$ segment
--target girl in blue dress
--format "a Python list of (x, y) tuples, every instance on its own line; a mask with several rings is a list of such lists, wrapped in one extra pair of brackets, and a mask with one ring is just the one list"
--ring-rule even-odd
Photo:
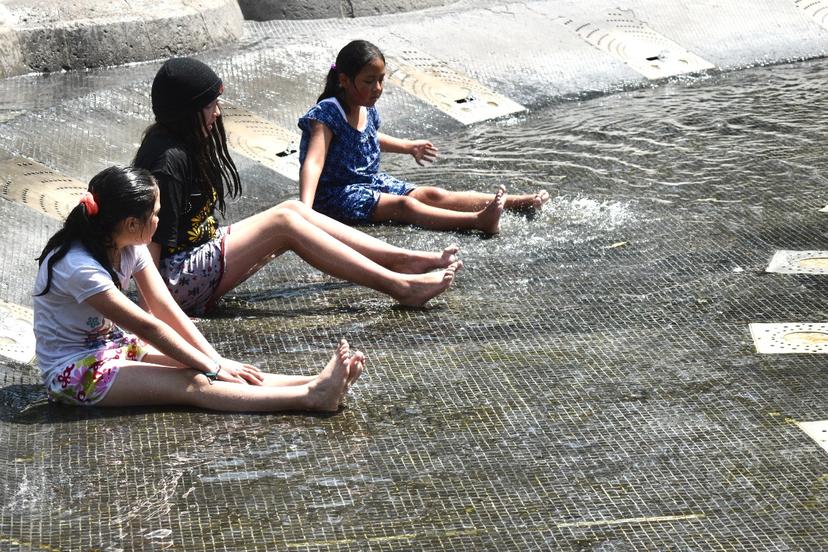
[(299, 121), (302, 137), (300, 145), (300, 200), (320, 212), (345, 223), (386, 222), (400, 222), (437, 230), (478, 230), (490, 235), (499, 232), (502, 209), (540, 209), (549, 198), (547, 191), (524, 195), (507, 195), (505, 186), (499, 186), (494, 195), (475, 192), (456, 192), (430, 186), (417, 187), (379, 171), (380, 151), (411, 154), (417, 163), (430, 162), (436, 158), (437, 150), (428, 140), (403, 140), (379, 132), (380, 118), (374, 105), (382, 93), (385, 74), (385, 58), (375, 45), (363, 40), (349, 42), (340, 52), (328, 73), (325, 88), (316, 103)]

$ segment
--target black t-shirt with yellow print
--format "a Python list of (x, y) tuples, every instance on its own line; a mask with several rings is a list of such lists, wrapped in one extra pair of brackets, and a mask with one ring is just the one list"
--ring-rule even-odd
[(162, 246), (162, 258), (207, 242), (216, 236), (217, 224), (215, 209), (217, 202), (217, 193), (211, 188), (209, 194), (205, 195), (189, 156), (177, 139), (161, 129), (154, 129), (146, 138), (139, 149), (134, 162), (135, 166), (149, 170), (157, 180), (160, 191), (160, 201), (159, 224), (152, 240)]

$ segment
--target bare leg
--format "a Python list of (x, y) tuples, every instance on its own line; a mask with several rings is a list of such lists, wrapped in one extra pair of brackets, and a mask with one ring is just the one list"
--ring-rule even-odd
[[(473, 191), (450, 191), (437, 187), (426, 186), (415, 188), (409, 195), (428, 205), (450, 210), (472, 212), (478, 211), (486, 207), (491, 200), (492, 195)], [(545, 190), (541, 190), (534, 194), (523, 194), (519, 195), (509, 194), (505, 195), (505, 209), (512, 210), (523, 210), (531, 208), (538, 210), (548, 201), (549, 195)]]
[[(261, 375), (263, 378), (262, 385), (269, 386), (278, 386), (301, 385), (307, 384), (314, 380), (316, 376), (305, 376), (277, 374), (262, 372)], [(147, 347), (151, 350), (142, 359), (142, 363), (166, 366), (175, 367), (184, 367), (184, 365), (164, 354), (159, 352), (151, 347)]]
[(449, 287), (462, 263), (458, 261), (452, 263), (442, 271), (422, 274), (404, 274), (387, 269), (313, 224), (292, 209), (277, 206), (246, 219), (235, 225), (225, 239), (226, 270), (212, 300), (222, 296), (273, 257), (287, 250), (293, 251), (311, 265), (326, 273), (388, 294), (404, 305), (420, 306)]
[(283, 202), (280, 206), (290, 209), (299, 214), (309, 222), (352, 248), (378, 264), (397, 272), (417, 274), (438, 268), (444, 268), (456, 261), (459, 248), (453, 244), (445, 248), (442, 252), (418, 251), (397, 247), (340, 222), (314, 210), (301, 202), (293, 200)]
[(372, 219), (377, 222), (393, 221), (417, 225), (426, 228), (437, 230), (479, 230), (488, 234), (495, 234), (499, 232), (500, 226), (500, 220), (504, 207), (505, 187), (500, 186), (494, 195), (489, 195), (487, 204), (483, 209), (473, 212), (436, 207), (423, 202), (410, 194), (406, 196), (401, 196), (386, 194), (381, 194)]
[[(359, 354), (350, 355), (347, 342), (342, 340), (333, 356), (320, 374), (306, 385), (260, 386), (218, 381), (211, 384), (203, 374), (195, 370), (141, 362), (124, 362), (112, 387), (100, 405), (105, 406), (161, 405), (188, 405), (202, 408), (225, 411), (266, 411), (289, 410), (335, 411), (343, 399), (348, 388), (362, 372), (363, 355)], [(350, 374), (353, 369), (356, 375)]]
[(284, 386), (305, 385), (313, 381), (316, 377), (310, 376), (290, 375), (266, 373), (262, 373), (263, 378), (262, 385), (276, 387)]

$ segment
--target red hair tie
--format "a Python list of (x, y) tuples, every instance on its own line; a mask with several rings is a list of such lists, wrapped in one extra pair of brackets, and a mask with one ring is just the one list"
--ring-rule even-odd
[(99, 211), (99, 208), (95, 196), (91, 193), (87, 191), (83, 193), (79, 200), (79, 204), (84, 205), (86, 209), (87, 215), (91, 217), (97, 215)]

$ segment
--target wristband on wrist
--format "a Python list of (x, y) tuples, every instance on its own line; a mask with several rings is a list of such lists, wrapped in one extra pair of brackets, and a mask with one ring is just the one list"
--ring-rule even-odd
[(219, 361), (215, 359), (214, 364), (214, 370), (209, 372), (204, 372), (204, 374), (207, 378), (209, 383), (212, 385), (214, 381), (216, 381), (221, 370), (221, 366)]

